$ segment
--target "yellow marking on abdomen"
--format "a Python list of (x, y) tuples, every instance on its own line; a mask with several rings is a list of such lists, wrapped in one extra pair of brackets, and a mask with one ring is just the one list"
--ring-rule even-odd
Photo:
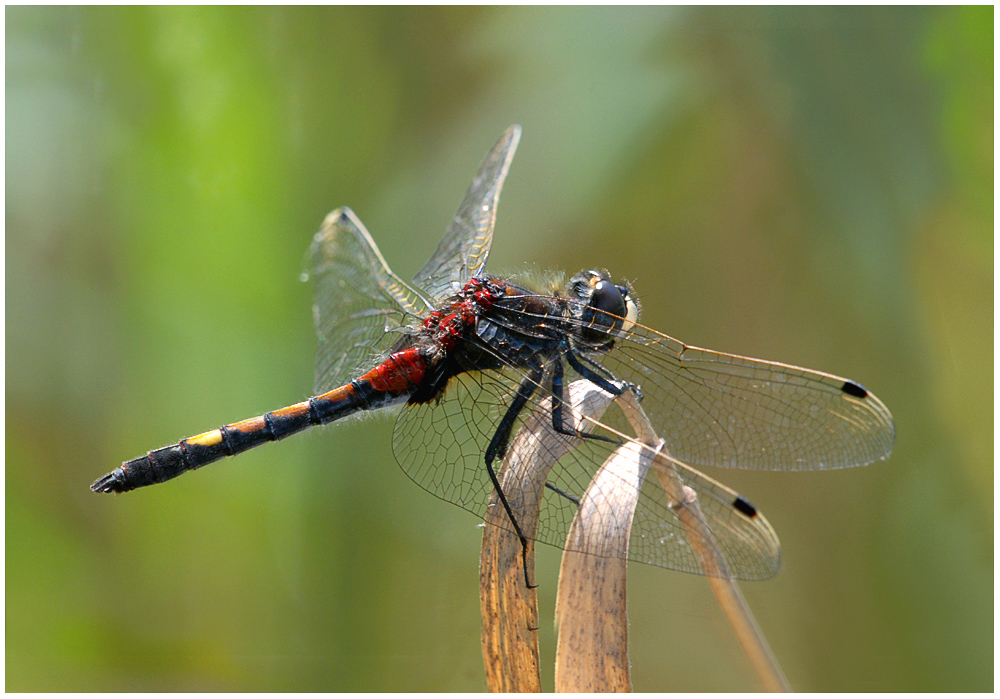
[(223, 438), (221, 431), (217, 429), (185, 439), (185, 443), (199, 446), (208, 447), (214, 446), (220, 443)]

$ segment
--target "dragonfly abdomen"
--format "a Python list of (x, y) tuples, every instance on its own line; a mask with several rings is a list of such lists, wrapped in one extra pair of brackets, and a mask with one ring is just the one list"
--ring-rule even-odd
[(361, 411), (377, 409), (403, 401), (412, 393), (425, 374), (427, 363), (422, 353), (416, 347), (393, 354), (380, 365), (348, 384), (302, 402), (181, 440), (175, 444), (158, 449), (124, 463), (117, 469), (95, 482), (91, 487), (95, 492), (125, 492), (144, 486), (163, 482), (226, 457), (235, 455), (265, 443), (279, 440), (313, 426), (330, 423)]

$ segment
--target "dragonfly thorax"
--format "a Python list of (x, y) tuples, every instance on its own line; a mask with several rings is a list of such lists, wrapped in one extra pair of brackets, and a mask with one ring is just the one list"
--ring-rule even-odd
[(470, 328), (474, 328), (480, 315), (489, 310), (498, 296), (502, 295), (502, 286), (491, 278), (477, 278), (467, 282), (460, 292), (454, 296), (441, 307), (431, 312), (423, 321), (423, 330), (446, 350), (452, 350), (458, 341), (468, 332)]

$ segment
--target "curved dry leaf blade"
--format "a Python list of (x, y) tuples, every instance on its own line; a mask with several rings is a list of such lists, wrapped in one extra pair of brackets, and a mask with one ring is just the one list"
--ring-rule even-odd
[(768, 691), (789, 691), (788, 683), (736, 583), (730, 574), (724, 558), (701, 511), (695, 491), (684, 484), (670, 456), (663, 451), (664, 442), (656, 434), (633, 393), (627, 391), (617, 401), (636, 433), (640, 441), (656, 450), (652, 465), (653, 470), (665, 491), (675, 504), (674, 511), (684, 528), (689, 541), (698, 554), (712, 590), (761, 682)]
[(562, 563), (556, 607), (556, 616), (559, 629), (555, 676), (556, 690), (562, 692), (597, 692), (630, 691), (626, 581), (626, 568), (632, 519), (652, 455), (649, 450), (634, 442), (628, 442), (614, 452), (597, 473), (581, 500), (579, 510), (571, 526)]
[[(498, 497), (494, 491), (486, 515), (481, 556), (480, 590), (482, 622), (482, 646), (488, 686), (491, 691), (519, 692), (540, 691), (539, 669), (537, 596), (534, 590), (526, 588), (521, 544)], [(527, 552), (527, 574), (534, 584), (533, 538), (539, 519), (539, 509), (549, 471), (557, 461), (579, 444), (579, 440), (556, 434), (552, 428), (551, 403), (543, 400), (531, 413), (513, 440), (498, 473), (498, 479), (519, 526), (529, 541)], [(591, 417), (599, 418), (613, 398), (589, 382), (581, 381), (568, 386), (567, 402)], [(589, 426), (572, 413), (566, 416), (565, 425), (571, 429), (588, 430)]]

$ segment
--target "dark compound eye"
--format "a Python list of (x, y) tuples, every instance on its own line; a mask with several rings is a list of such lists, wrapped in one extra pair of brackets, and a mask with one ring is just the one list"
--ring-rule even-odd
[(580, 323), (578, 338), (595, 349), (610, 347), (616, 332), (630, 329), (638, 317), (638, 308), (625, 287), (616, 286), (605, 273), (591, 270), (582, 272), (573, 278), (568, 288), (572, 296), (586, 305), (576, 306)]
[[(605, 280), (601, 280), (595, 285), (588, 305), (594, 309), (620, 318), (624, 318), (626, 314), (626, 305), (625, 300), (618, 288), (611, 282)], [(602, 324), (612, 325), (611, 319)]]

